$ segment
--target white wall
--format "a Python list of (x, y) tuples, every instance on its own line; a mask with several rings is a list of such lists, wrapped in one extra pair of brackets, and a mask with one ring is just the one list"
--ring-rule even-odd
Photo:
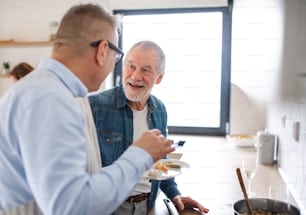
[[(245, 127), (252, 129), (252, 125), (264, 120), (263, 125), (272, 133), (277, 135), (279, 140), (279, 167), (284, 176), (300, 203), (306, 206), (306, 77), (299, 74), (306, 74), (306, 27), (305, 23), (306, 17), (306, 1), (302, 0), (236, 0), (233, 15), (232, 73), (232, 79), (233, 87), (231, 103), (231, 127), (237, 131), (245, 131)], [(301, 123), (301, 132), (299, 141), (295, 141), (292, 136), (293, 124), (296, 120)], [(282, 119), (285, 115), (286, 126), (282, 126)]]
[[(288, 182), (296, 190), (296, 195), (306, 208), (306, 76), (306, 27), (305, 23), (306, 17), (306, 1), (302, 0), (284, 1), (284, 21), (283, 42), (282, 69), (278, 71), (278, 77), (281, 88), (271, 88), (279, 93), (279, 99), (268, 103), (268, 120), (267, 125), (270, 130), (279, 136), (279, 164)], [(294, 140), (293, 135), (293, 122), (300, 122), (301, 128), (298, 141)], [(286, 125), (282, 126), (280, 122), (285, 115), (286, 119)]]
[(277, 93), (273, 90), (278, 84), (278, 73), (281, 69), (281, 64), (283, 37), (283, 5), (282, 0), (273, 0), (269, 1), (259, 0), (236, 0), (234, 6), (233, 12), (232, 47), (232, 70), (231, 79), (232, 83), (231, 114), (231, 133), (250, 133), (255, 134), (259, 130), (264, 130), (266, 125), (266, 103), (276, 98)]
[[(29, 0), (25, 2), (21, 0), (0, 0), (0, 40), (30, 41), (49, 41), (50, 30), (49, 25), (50, 21), (59, 21), (62, 16), (69, 6), (77, 2), (76, 0), (58, 1), (51, 1)], [(51, 46), (43, 46), (36, 47), (8, 47), (0, 48), (0, 57), (1, 67), (3, 61), (9, 61), (11, 65), (11, 68), (20, 62), (24, 61), (30, 64), (34, 67), (36, 67), (41, 59), (50, 55), (51, 51)], [(6, 78), (0, 77), (0, 97), (11, 85), (10, 79)]]
[[(98, 1), (82, 0), (67, 0), (63, 1), (57, 0), (50, 1), (44, 0), (28, 0), (25, 2), (21, 0), (0, 0), (0, 40), (29, 41), (48, 41), (51, 33), (50, 22), (54, 21), (59, 22), (63, 15), (71, 6), (75, 4), (89, 2), (101, 4), (110, 10), (109, 0)], [(9, 61), (12, 67), (21, 62), (26, 62), (30, 64), (34, 67), (37, 67), (41, 59), (50, 56), (51, 50), (51, 46), (29, 46), (25, 47), (8, 47), (0, 48), (0, 67), (3, 61)], [(0, 73), (0, 96), (7, 91), (11, 84), (10, 80), (6, 78)], [(105, 87), (102, 83), (101, 88)]]

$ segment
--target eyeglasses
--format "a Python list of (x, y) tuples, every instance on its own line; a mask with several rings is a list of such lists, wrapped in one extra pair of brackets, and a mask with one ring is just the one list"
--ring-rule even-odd
[[(122, 58), (124, 54), (121, 50), (112, 43), (111, 42), (107, 40), (106, 41), (108, 42), (108, 44), (109, 48), (116, 52), (115, 64), (118, 64)], [(93, 47), (98, 47), (101, 42), (105, 40), (99, 40), (100, 41), (95, 41), (90, 43), (90, 46)]]

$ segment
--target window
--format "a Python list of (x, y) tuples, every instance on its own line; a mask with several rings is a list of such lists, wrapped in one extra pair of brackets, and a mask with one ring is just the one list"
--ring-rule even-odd
[[(135, 42), (142, 40), (151, 40), (159, 44), (166, 54), (166, 72), (161, 84), (154, 86), (152, 93), (165, 103), (168, 113), (168, 126), (169, 133), (180, 134), (221, 135), (226, 135), (229, 118), (230, 74), (230, 51), (231, 29), (231, 16), (229, 8), (201, 9), (196, 9), (149, 10), (115, 11), (123, 15), (123, 31), (120, 40), (120, 45), (125, 53)], [(119, 83), (121, 79), (122, 65), (115, 70), (115, 85)]]

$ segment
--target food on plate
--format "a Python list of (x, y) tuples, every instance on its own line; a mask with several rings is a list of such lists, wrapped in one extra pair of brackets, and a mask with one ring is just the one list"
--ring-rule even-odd
[(161, 176), (162, 176), (162, 171), (154, 169), (151, 169), (148, 173), (148, 175), (152, 177), (157, 178)]
[(168, 168), (166, 164), (162, 162), (158, 162), (160, 163), (156, 163), (154, 166), (154, 168), (153, 168), (149, 171), (148, 175), (156, 178), (162, 176), (163, 173), (168, 173)]
[(227, 135), (227, 139), (236, 146), (239, 147), (254, 147), (257, 139), (256, 135), (244, 134), (230, 134), (232, 135)]
[(154, 167), (156, 170), (160, 170), (166, 173), (168, 172), (169, 168), (176, 169), (180, 169), (181, 167), (181, 165), (177, 164), (179, 163), (164, 161), (166, 162), (160, 162), (154, 165), (156, 166)]
[(168, 172), (168, 168), (167, 164), (163, 162), (158, 162), (160, 163), (155, 164), (154, 168), (155, 170), (159, 170), (164, 172), (167, 173)]
[(244, 134), (231, 134), (233, 135), (229, 135), (229, 137), (237, 139), (242, 139), (240, 140), (247, 139), (252, 139), (256, 136), (252, 135)]
[(250, 135), (249, 135), (237, 135), (236, 137), (239, 139), (250, 139), (254, 137)]
[(160, 177), (163, 173), (166, 174), (167, 174), (169, 169), (179, 169), (182, 167), (178, 164), (173, 162), (169, 162), (167, 161), (165, 162), (159, 162), (154, 165), (154, 168), (151, 169), (148, 174), (153, 177)]
[(180, 169), (181, 167), (182, 166), (176, 163), (170, 162), (165, 162), (164, 164), (169, 168)]
[(149, 179), (152, 180), (167, 180), (176, 176), (182, 173), (187, 169), (189, 168), (189, 164), (185, 163), (184, 161), (180, 161), (176, 159), (170, 159), (166, 158), (168, 159), (162, 159), (155, 163), (149, 170), (144, 173), (144, 177)]

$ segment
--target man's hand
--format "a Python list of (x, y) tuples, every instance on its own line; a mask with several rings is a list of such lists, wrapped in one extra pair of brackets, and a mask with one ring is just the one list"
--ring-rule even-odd
[(149, 153), (152, 157), (154, 162), (155, 162), (164, 157), (168, 154), (174, 151), (175, 149), (176, 148), (172, 147), (172, 142), (171, 140), (164, 137), (159, 130), (155, 129), (152, 130), (146, 131), (145, 131), (140, 138), (134, 141), (133, 145), (136, 146), (140, 147)]
[(210, 210), (206, 208), (198, 202), (189, 197), (185, 197), (177, 196), (172, 200), (174, 204), (175, 204), (179, 211), (181, 211), (185, 209), (186, 208), (194, 208), (201, 212), (208, 213), (209, 211)]

